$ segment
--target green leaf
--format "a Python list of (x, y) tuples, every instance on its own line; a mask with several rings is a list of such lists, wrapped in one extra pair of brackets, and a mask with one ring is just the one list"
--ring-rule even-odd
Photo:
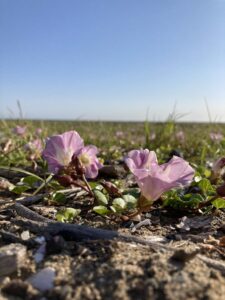
[(215, 208), (220, 209), (225, 208), (225, 199), (223, 198), (219, 198), (215, 200), (212, 202), (212, 204)]
[(207, 169), (205, 169), (204, 174), (205, 177), (209, 178), (211, 175), (211, 170)]
[(101, 205), (93, 207), (93, 211), (100, 215), (106, 215), (110, 213), (110, 209), (109, 211), (108, 208), (106, 206)]
[(123, 211), (126, 207), (126, 201), (122, 198), (115, 198), (112, 203), (113, 206), (117, 212), (119, 212)]
[(14, 187), (11, 191), (16, 194), (20, 195), (26, 191), (30, 189), (31, 188), (25, 185), (18, 185)]
[(69, 222), (73, 221), (73, 219), (79, 215), (81, 211), (80, 209), (68, 208), (64, 208), (66, 209), (63, 209), (58, 212), (57, 211), (56, 217), (57, 221), (64, 222)]
[(60, 192), (56, 192), (52, 194), (52, 201), (53, 201), (60, 204), (65, 204), (66, 202), (66, 198), (65, 194), (64, 194)]
[(205, 178), (201, 180), (198, 184), (199, 188), (202, 190), (203, 194), (207, 196), (210, 192), (210, 194), (213, 192), (215, 192), (215, 190), (208, 179)]
[(113, 213), (116, 213), (116, 209), (112, 206), (110, 206), (110, 210), (111, 209)]
[(22, 182), (26, 185), (27, 185), (32, 188), (33, 188), (38, 181), (39, 181), (36, 177), (36, 176), (31, 175), (26, 177), (25, 177), (21, 179), (21, 183)]
[(93, 181), (94, 182), (89, 182), (89, 184), (91, 188), (91, 189), (102, 190), (103, 188), (104, 187), (97, 182)]
[(100, 191), (98, 190), (94, 190), (93, 192), (97, 201), (99, 205), (106, 205), (108, 204), (108, 200), (106, 196)]
[(192, 201), (194, 204), (194, 202), (199, 203), (203, 201), (204, 201), (204, 199), (202, 195), (198, 194), (185, 194), (182, 198), (183, 201)]
[(130, 188), (126, 190), (125, 190), (123, 194), (126, 195), (131, 195), (136, 198), (139, 198), (140, 194), (140, 189), (138, 188)]
[(164, 200), (163, 202), (163, 206), (167, 206), (172, 207), (176, 209), (191, 209), (196, 208), (198, 207), (200, 202), (204, 201), (204, 198), (199, 194), (186, 194), (182, 196), (179, 195), (176, 190), (172, 190), (164, 194), (163, 198)]
[(126, 204), (126, 208), (129, 209), (133, 209), (137, 207), (137, 204), (138, 200), (132, 195), (126, 194), (128, 195), (123, 195), (123, 199), (125, 200)]

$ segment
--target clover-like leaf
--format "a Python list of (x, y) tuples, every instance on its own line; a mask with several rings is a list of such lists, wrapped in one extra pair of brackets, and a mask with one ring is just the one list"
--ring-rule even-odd
[(127, 195), (123, 195), (123, 199), (125, 200), (127, 210), (128, 209), (132, 209), (136, 208), (138, 200), (133, 195), (125, 194)]
[(80, 209), (68, 208), (64, 208), (66, 209), (63, 209), (58, 212), (57, 211), (56, 217), (57, 221), (64, 222), (69, 222), (73, 221), (73, 219), (79, 215), (81, 211)]
[(101, 191), (97, 190), (94, 190), (93, 192), (97, 201), (99, 205), (106, 205), (108, 204), (108, 200), (105, 194), (104, 195)]
[(116, 212), (120, 212), (124, 210), (126, 207), (126, 201), (122, 198), (115, 198), (112, 203), (112, 206), (115, 208)]
[(205, 178), (201, 180), (198, 184), (199, 187), (202, 191), (205, 196), (209, 195), (213, 195), (211, 194), (215, 193), (215, 191), (214, 187), (213, 187), (208, 179)]
[(212, 202), (212, 204), (216, 209), (220, 209), (225, 208), (225, 199), (223, 198), (218, 198)]
[(110, 213), (110, 211), (106, 206), (101, 205), (93, 207), (93, 211), (100, 215), (106, 215)]
[(65, 194), (64, 194), (60, 192), (56, 192), (52, 194), (52, 201), (53, 201), (60, 204), (64, 204), (66, 202), (66, 198)]

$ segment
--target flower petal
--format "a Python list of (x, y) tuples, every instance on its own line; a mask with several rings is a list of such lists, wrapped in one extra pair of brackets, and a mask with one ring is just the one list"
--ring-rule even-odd
[(176, 156), (173, 156), (171, 160), (168, 162), (160, 166), (163, 170), (163, 176), (168, 176), (168, 180), (171, 184), (172, 183), (176, 182), (178, 186), (179, 185), (185, 186), (186, 185), (190, 183), (193, 178), (195, 172), (193, 168), (190, 166), (188, 162), (181, 158)]
[(156, 155), (154, 151), (150, 151), (147, 149), (141, 150), (133, 150), (128, 153), (127, 157), (125, 157), (125, 162), (130, 170), (136, 177), (140, 179), (148, 175), (150, 170), (152, 166), (157, 164), (157, 159)]
[(72, 157), (74, 154), (76, 155), (80, 152), (83, 147), (83, 141), (77, 132), (73, 131), (69, 131), (60, 135), (56, 135), (46, 139), (46, 146), (42, 154), (43, 158), (48, 162), (49, 171), (55, 173), (57, 173), (59, 169), (63, 167), (63, 166), (67, 166), (71, 161)]

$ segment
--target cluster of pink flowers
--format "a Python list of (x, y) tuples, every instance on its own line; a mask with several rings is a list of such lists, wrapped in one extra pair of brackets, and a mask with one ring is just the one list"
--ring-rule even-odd
[(140, 187), (142, 196), (150, 203), (158, 199), (164, 192), (168, 191), (173, 188), (183, 187), (189, 184), (193, 178), (195, 172), (193, 168), (183, 159), (179, 157), (175, 156), (168, 162), (161, 165), (158, 164), (157, 158), (155, 152), (147, 149), (143, 150), (134, 150), (130, 151), (125, 159), (125, 162), (130, 170), (134, 175), (139, 186)]
[[(130, 170), (134, 175), (141, 190), (141, 195), (150, 202), (157, 200), (163, 193), (173, 188), (185, 186), (190, 183), (193, 178), (195, 171), (185, 160), (179, 157), (175, 156), (168, 162), (161, 165), (158, 164), (155, 152), (147, 149), (143, 150), (136, 150), (130, 151), (125, 159), (125, 162)], [(94, 178), (98, 175), (98, 171), (102, 166), (97, 157), (98, 150), (94, 145), (84, 146), (83, 140), (76, 131), (70, 131), (62, 134), (53, 136), (47, 139), (45, 148), (42, 154), (43, 158), (48, 162), (48, 168), (51, 173), (58, 174), (60, 170), (64, 169), (70, 165), (74, 159), (78, 159), (84, 169), (86, 179), (87, 178)]]
[(97, 157), (98, 151), (96, 147), (92, 145), (84, 146), (83, 140), (80, 136), (76, 131), (70, 131), (59, 135), (55, 135), (47, 139), (45, 148), (42, 154), (43, 158), (48, 162), (48, 168), (50, 173), (56, 174), (62, 169), (69, 166), (72, 161), (77, 157), (84, 168), (86, 178), (94, 178), (98, 176), (98, 171), (102, 166)]

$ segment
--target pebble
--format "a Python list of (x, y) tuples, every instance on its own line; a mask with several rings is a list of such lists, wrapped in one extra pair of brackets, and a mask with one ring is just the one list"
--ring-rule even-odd
[(27, 279), (28, 282), (35, 288), (42, 292), (44, 292), (48, 290), (51, 290), (54, 286), (55, 273), (55, 269), (50, 267), (48, 267), (41, 270)]
[(44, 242), (45, 243), (41, 244), (37, 250), (34, 255), (34, 259), (36, 263), (38, 263), (42, 262), (46, 254), (46, 243)]
[(19, 270), (20, 267), (25, 263), (26, 255), (26, 248), (24, 245), (18, 244), (14, 243), (16, 244), (11, 244), (0, 248), (0, 277), (3, 276), (9, 275)]
[(30, 239), (30, 233), (27, 229), (25, 232), (24, 230), (21, 234), (21, 236), (22, 240), (26, 241)]

